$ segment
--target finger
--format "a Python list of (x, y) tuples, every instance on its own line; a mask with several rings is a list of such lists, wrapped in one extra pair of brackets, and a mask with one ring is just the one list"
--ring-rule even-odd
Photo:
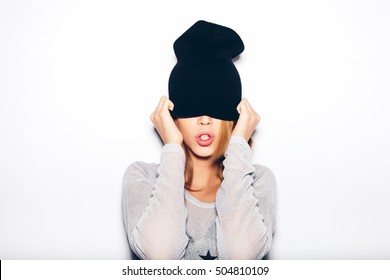
[(156, 111), (161, 111), (162, 107), (163, 108), (165, 101), (166, 97), (164, 96), (163, 95), (160, 99), (160, 100), (156, 109)]
[(164, 96), (161, 96), (159, 101), (158, 102), (157, 106), (155, 112), (156, 110), (156, 112), (161, 110), (162, 105), (164, 102)]
[(160, 114), (164, 114), (164, 115), (168, 113), (168, 110), (172, 110), (174, 105), (173, 104), (167, 97), (164, 97), (164, 98), (161, 108), (159, 112)]
[(246, 105), (249, 110), (254, 111), (253, 108), (247, 99), (246, 100)]
[(248, 103), (246, 99), (245, 98), (243, 99), (242, 100), (239, 105), (239, 112), (240, 114), (247, 113), (249, 108), (248, 107)]
[(152, 113), (150, 116), (151, 121), (152, 121), (154, 125), (155, 123), (155, 119), (158, 113), (159, 112), (160, 112), (162, 107), (163, 107), (164, 100), (164, 96), (163, 95), (160, 99), (158, 104), (156, 108)]
[(251, 108), (249, 103), (247, 99), (245, 98), (243, 98), (242, 101), (242, 106), (243, 106), (245, 110), (249, 110)]
[(242, 102), (241, 100), (240, 102), (236, 108), (236, 110), (237, 110), (239, 114), (241, 114), (241, 110)]
[(174, 103), (170, 100), (168, 98), (168, 108), (171, 112), (174, 108)]
[(243, 103), (243, 107), (245, 108), (244, 110), (249, 114), (257, 114), (247, 99), (245, 99), (245, 101)]

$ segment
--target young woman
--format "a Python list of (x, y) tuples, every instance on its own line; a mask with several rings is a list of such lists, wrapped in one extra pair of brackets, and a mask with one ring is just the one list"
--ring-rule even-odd
[(178, 62), (170, 75), (169, 88), (169, 99), (163, 96), (150, 117), (164, 144), (162, 151), (160, 164), (150, 164), (136, 161), (128, 167), (123, 178), (123, 218), (131, 250), (139, 259), (262, 259), (269, 250), (271, 245), (275, 222), (275, 196), (276, 180), (271, 170), (262, 165), (254, 165), (251, 161), (252, 152), (249, 143), (260, 118), (246, 99), (241, 99), (241, 85), (238, 73), (233, 64), (232, 59), (242, 52), (244, 47), (240, 37), (232, 30), (226, 27), (203, 21), (199, 21), (176, 40), (174, 47)]

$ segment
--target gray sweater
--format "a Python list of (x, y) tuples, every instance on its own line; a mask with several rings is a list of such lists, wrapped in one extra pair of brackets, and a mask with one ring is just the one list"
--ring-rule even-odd
[(262, 259), (269, 250), (271, 245), (275, 224), (276, 178), (270, 169), (262, 165), (253, 165), (251, 161), (252, 153), (250, 147), (242, 137), (232, 136), (225, 154), (223, 180), (216, 194), (216, 201), (212, 203), (206, 203), (198, 200), (185, 190), (184, 185), (185, 154), (183, 148), (176, 144), (167, 144), (162, 147), (161, 164), (151, 164), (140, 162), (134, 162), (126, 169), (123, 179), (122, 203), (124, 224), (131, 250), (139, 259)]

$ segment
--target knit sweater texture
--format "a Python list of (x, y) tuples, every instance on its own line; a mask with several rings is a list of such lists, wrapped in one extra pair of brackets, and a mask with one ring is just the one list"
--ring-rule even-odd
[(134, 162), (126, 169), (123, 179), (122, 199), (123, 221), (131, 251), (134, 259), (163, 259), (167, 260), (176, 259), (261, 259), (269, 252), (275, 230), (276, 180), (272, 171), (264, 165), (252, 164), (252, 151), (248, 144), (242, 137), (232, 136), (225, 154), (223, 180), (217, 192), (215, 202), (209, 203), (200, 201), (184, 188), (185, 153), (182, 147), (176, 144), (163, 145), (160, 164), (139, 162)]

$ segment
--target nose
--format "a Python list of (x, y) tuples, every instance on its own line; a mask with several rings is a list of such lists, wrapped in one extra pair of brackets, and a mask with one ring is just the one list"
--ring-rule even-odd
[(200, 116), (199, 119), (199, 124), (204, 125), (211, 125), (212, 123), (212, 118), (208, 116)]

